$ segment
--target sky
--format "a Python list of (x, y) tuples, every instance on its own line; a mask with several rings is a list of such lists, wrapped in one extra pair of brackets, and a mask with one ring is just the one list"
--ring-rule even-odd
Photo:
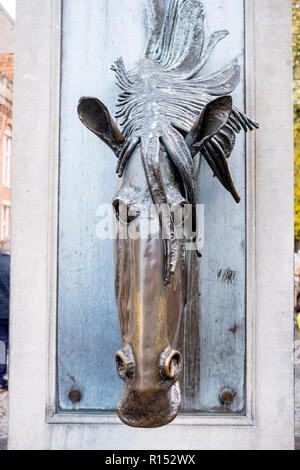
[(13, 19), (15, 18), (15, 8), (16, 0), (0, 0), (0, 4), (3, 6)]

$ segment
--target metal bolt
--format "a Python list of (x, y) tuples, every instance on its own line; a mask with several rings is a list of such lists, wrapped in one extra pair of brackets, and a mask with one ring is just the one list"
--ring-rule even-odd
[(230, 406), (233, 404), (236, 394), (231, 388), (225, 388), (221, 390), (219, 397), (221, 404), (225, 406)]
[(79, 403), (81, 400), (82, 396), (80, 391), (76, 389), (72, 389), (69, 393), (68, 397), (71, 402), (75, 404), (75, 403)]

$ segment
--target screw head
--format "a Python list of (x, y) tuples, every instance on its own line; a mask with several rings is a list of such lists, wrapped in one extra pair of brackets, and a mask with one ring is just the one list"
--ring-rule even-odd
[(230, 388), (225, 388), (221, 390), (219, 397), (221, 404), (225, 406), (230, 406), (233, 404), (236, 394), (237, 393)]
[(79, 403), (81, 400), (82, 396), (80, 391), (76, 389), (73, 389), (69, 392), (68, 396), (69, 400), (73, 403)]

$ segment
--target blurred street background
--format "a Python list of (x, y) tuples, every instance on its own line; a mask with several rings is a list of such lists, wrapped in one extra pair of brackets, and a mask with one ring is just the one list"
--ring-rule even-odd
[[(12, 122), (13, 92), (14, 56), (14, 32), (15, 0), (0, 0), (0, 249), (0, 258), (2, 261), (3, 241), (5, 240), (9, 241), (10, 235), (11, 199), (11, 171), (12, 149)], [(7, 313), (4, 314), (3, 307), (3, 284), (0, 278), (0, 338), (1, 342), (0, 355), (0, 450), (6, 449), (7, 445), (7, 410), (8, 406), (7, 377), (6, 365), (1, 363), (7, 361), (3, 357), (3, 346), (7, 338), (8, 305), (9, 297), (7, 299)], [(1, 264), (1, 278), (3, 273)]]
[(296, 449), (300, 451), (300, 332), (296, 330), (296, 360), (298, 364), (295, 369), (295, 387), (296, 409), (296, 419), (295, 417), (296, 425)]
[(0, 394), (0, 450), (4, 450), (6, 448), (7, 442), (7, 414), (8, 396), (8, 392), (4, 392)]
[(300, 451), (300, 0), (292, 0), (293, 12), (293, 61), (294, 83), (294, 142), (295, 168), (294, 172), (295, 180), (295, 350), (296, 348), (295, 357), (296, 359), (295, 374), (296, 420), (296, 448)]

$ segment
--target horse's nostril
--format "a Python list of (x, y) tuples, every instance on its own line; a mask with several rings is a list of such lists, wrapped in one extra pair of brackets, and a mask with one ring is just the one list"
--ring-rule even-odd
[(121, 379), (125, 381), (128, 381), (133, 379), (135, 374), (135, 363), (133, 354), (131, 349), (129, 345), (121, 350), (116, 354), (116, 366), (118, 374)]
[(183, 359), (181, 354), (179, 351), (171, 350), (165, 350), (162, 356), (162, 369), (163, 375), (164, 375), (169, 379), (177, 380), (177, 379), (180, 375), (182, 371), (183, 365)]
[(177, 351), (171, 354), (167, 360), (165, 368), (167, 376), (170, 378), (174, 378), (176, 376), (181, 372), (182, 364), (182, 358), (181, 354)]
[(116, 364), (117, 370), (120, 376), (121, 374), (122, 376), (126, 374), (126, 365), (123, 358), (122, 358), (120, 353), (117, 353), (116, 356)]

